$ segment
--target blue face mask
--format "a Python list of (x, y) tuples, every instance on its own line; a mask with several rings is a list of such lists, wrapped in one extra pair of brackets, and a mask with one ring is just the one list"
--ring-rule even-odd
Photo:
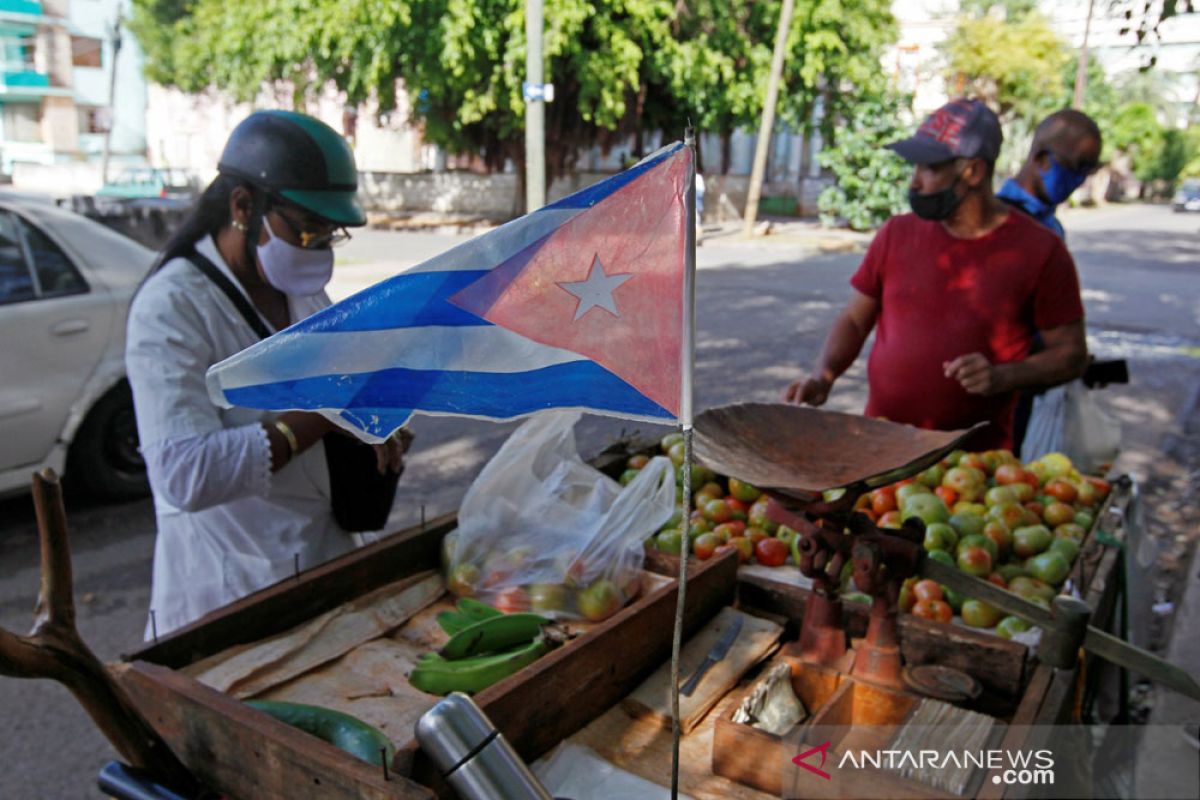
[(1039, 172), (1046, 197), (1051, 205), (1057, 205), (1065, 201), (1087, 178), (1087, 173), (1071, 170), (1061, 164), (1051, 153), (1050, 157), (1050, 167)]

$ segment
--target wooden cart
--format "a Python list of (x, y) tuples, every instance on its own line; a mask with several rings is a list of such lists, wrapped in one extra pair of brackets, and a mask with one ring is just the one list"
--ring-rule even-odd
[[(311, 736), (291, 728), (182, 673), (188, 667), (223, 650), (272, 637), (375, 590), (439, 566), (442, 539), (456, 524), (451, 515), (403, 532), (238, 601), (132, 655), (111, 669), (134, 703), (184, 763), (203, 783), (234, 798), (421, 798), (448, 794), (433, 767), (411, 746), (402, 749), (389, 775)], [(531, 761), (590, 724), (600, 730), (578, 735), (622, 767), (662, 783), (669, 782), (669, 755), (654, 729), (613, 730), (626, 719), (615, 706), (669, 658), (672, 620), (676, 603), (678, 559), (651, 552), (646, 563), (651, 588), (622, 611), (518, 673), (479, 694), (476, 701), (523, 757)], [(1016, 724), (1049, 724), (1069, 717), (1077, 674), (1038, 665), (1025, 646), (984, 632), (904, 616), (901, 623), (904, 657), (909, 664), (938, 663), (964, 670), (981, 681), (986, 691), (980, 706)], [(794, 639), (809, 592), (783, 579), (787, 570), (739, 569), (732, 553), (723, 558), (690, 564), (684, 634), (692, 634), (729, 604), (783, 624)], [(689, 745), (683, 789), (696, 797), (736, 796), (753, 798), (773, 796), (712, 775), (713, 771), (751, 787), (777, 789), (762, 779), (764, 758), (781, 758), (780, 743), (727, 719), (749, 684), (743, 684), (715, 708), (700, 730), (702, 746)], [(1112, 616), (1117, 549), (1102, 545), (1092, 533), (1086, 541), (1074, 573), (1100, 624)], [(867, 691), (797, 668), (794, 686), (816, 715), (826, 720)], [(866, 608), (848, 603), (849, 634), (861, 636), (866, 624)], [(1001, 788), (985, 782), (981, 797), (999, 796)], [(1102, 509), (1096, 527), (1111, 519)], [(789, 656), (786, 643), (777, 658)], [(1114, 492), (1105, 509), (1121, 496)]]

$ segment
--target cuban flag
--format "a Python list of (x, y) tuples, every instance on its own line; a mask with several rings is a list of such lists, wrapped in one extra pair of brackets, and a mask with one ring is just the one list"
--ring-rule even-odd
[(678, 142), (660, 150), (632, 168), (465, 243), (340, 302), (211, 367), (207, 375), (209, 395), (221, 407), (317, 411), (370, 441), (383, 440), (416, 413), (509, 420), (547, 409), (575, 409), (642, 420), (669, 422), (680, 416), (684, 351), (686, 194), (693, 181), (692, 150)]

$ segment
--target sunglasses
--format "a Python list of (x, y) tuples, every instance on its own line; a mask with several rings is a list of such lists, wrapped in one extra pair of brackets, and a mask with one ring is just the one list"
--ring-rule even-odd
[[(300, 246), (305, 249), (323, 249), (337, 246), (351, 239), (349, 232), (344, 227), (336, 226), (331, 226), (327, 223), (315, 223), (310, 220), (296, 220), (283, 210), (278, 204), (271, 209), (281, 219), (295, 238), (300, 242)], [(318, 226), (317, 230), (311, 229)]]
[(1052, 158), (1068, 170), (1085, 175), (1092, 175), (1100, 166), (1098, 160), (1093, 159), (1081, 160), (1072, 160), (1052, 151), (1048, 151)]

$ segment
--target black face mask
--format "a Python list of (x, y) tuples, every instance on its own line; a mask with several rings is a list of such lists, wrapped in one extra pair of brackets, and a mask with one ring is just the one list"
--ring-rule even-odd
[(933, 221), (941, 221), (950, 217), (958, 207), (963, 198), (955, 192), (958, 182), (943, 190), (926, 194), (919, 193), (913, 189), (909, 189), (909, 202), (914, 214), (923, 219)]

